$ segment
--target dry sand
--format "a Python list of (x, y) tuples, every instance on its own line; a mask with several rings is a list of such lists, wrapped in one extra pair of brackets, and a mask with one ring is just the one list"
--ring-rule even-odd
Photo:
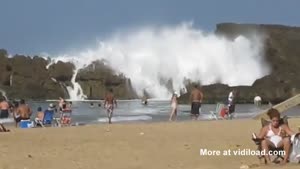
[[(212, 150), (226, 150), (247, 149), (256, 150), (256, 146), (251, 139), (251, 133), (260, 131), (260, 121), (251, 120), (211, 121), (179, 122), (168, 123), (134, 124), (122, 124), (83, 126), (77, 127), (53, 128), (19, 129), (11, 128), (12, 133), (0, 133), (0, 169), (97, 169), (101, 168), (106, 169), (203, 169), (218, 169), (222, 168), (231, 169), (239, 169), (242, 164), (249, 165), (256, 168), (274, 168), (274, 166), (265, 166), (261, 164), (256, 156), (236, 156), (232, 155), (228, 156), (200, 156), (199, 149), (204, 148)], [(300, 119), (290, 119), (289, 121), (292, 129), (296, 131), (300, 123)], [(288, 164), (284, 166), (276, 166), (276, 168), (299, 168), (298, 164)]]

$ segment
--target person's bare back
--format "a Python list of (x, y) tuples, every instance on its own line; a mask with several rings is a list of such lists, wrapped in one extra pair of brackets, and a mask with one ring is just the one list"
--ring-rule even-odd
[(114, 95), (112, 93), (108, 93), (105, 97), (105, 103), (108, 104), (114, 104)]
[(191, 96), (191, 102), (202, 102), (203, 96), (203, 94), (200, 89), (196, 88), (192, 91)]
[(22, 99), (20, 102), (20, 104), (17, 109), (15, 113), (16, 113), (15, 116), (15, 118), (20, 119), (29, 119), (32, 113), (31, 110), (28, 105), (25, 104), (25, 100)]
[(191, 103), (191, 115), (192, 119), (196, 120), (196, 118), (197, 120), (200, 113), (200, 110), (198, 109), (200, 109), (203, 98), (203, 94), (201, 90), (199, 88), (198, 90), (198, 85), (195, 85), (193, 91), (192, 90), (190, 99)]
[(22, 104), (18, 107), (17, 111), (17, 114), (23, 119), (29, 119), (31, 115), (31, 111), (29, 107), (27, 105), (23, 104)]

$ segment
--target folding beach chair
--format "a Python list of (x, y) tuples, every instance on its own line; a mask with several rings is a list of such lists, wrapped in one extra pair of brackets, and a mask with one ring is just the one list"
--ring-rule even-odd
[[(263, 140), (264, 139), (253, 138), (252, 139), (258, 147), (257, 146), (257, 150), (260, 152), (262, 151), (262, 147), (261, 143)], [(280, 153), (276, 153), (277, 155), (269, 158), (273, 159), (274, 160), (270, 160), (274, 163), (279, 163), (280, 158), (282, 160), (284, 159), (282, 155)], [(288, 125), (288, 120), (287, 116), (285, 116), (280, 119), (280, 124), (284, 124)], [(270, 121), (266, 120), (263, 118), (261, 118), (261, 123), (262, 127), (266, 126), (270, 124)], [(278, 152), (283, 151), (283, 148), (270, 148), (269, 151), (274, 151), (272, 152), (276, 151)], [(268, 163), (267, 162), (264, 156), (263, 155), (259, 155), (258, 157), (261, 163), (262, 158), (263, 160), (264, 158), (264, 163)], [(273, 154), (275, 154), (274, 152)]]
[(220, 115), (220, 114), (222, 110), (225, 106), (225, 105), (221, 103), (217, 103), (215, 111), (210, 111), (210, 113), (215, 120), (218, 120), (220, 118), (221, 119), (225, 119), (221, 116)]

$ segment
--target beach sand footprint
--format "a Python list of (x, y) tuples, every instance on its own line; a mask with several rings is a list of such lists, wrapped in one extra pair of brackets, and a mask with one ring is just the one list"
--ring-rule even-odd
[(184, 143), (184, 147), (187, 151), (188, 150), (190, 149), (190, 145), (186, 143), (185, 145)]

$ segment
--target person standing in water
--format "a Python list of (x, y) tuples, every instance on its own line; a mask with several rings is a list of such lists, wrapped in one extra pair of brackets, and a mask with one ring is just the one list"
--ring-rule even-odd
[(173, 121), (175, 120), (176, 122), (177, 118), (177, 110), (178, 104), (177, 97), (177, 93), (174, 92), (173, 96), (172, 94), (171, 103), (171, 108), (172, 108), (170, 116), (169, 121)]
[(236, 94), (237, 93), (236, 90), (233, 90), (229, 93), (228, 98), (228, 108), (229, 112), (228, 113), (229, 119), (232, 119), (233, 118), (233, 114), (235, 111)]
[(148, 104), (147, 97), (145, 95), (142, 99), (142, 104), (147, 105)]
[(108, 93), (107, 93), (105, 97), (104, 106), (106, 109), (108, 117), (108, 121), (110, 125), (112, 123), (111, 120), (111, 119), (113, 115), (114, 106), (114, 104), (116, 108), (117, 107), (117, 103), (113, 93), (113, 89), (110, 89)]
[(200, 112), (201, 105), (203, 98), (203, 94), (201, 90), (199, 89), (197, 83), (195, 86), (194, 84), (194, 89), (192, 90), (190, 98), (191, 104), (191, 116), (193, 120), (197, 120), (199, 116)]

